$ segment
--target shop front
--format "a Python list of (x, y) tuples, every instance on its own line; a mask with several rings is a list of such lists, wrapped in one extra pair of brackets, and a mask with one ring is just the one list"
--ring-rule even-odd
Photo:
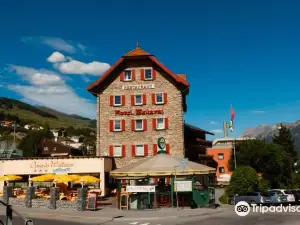
[[(113, 164), (111, 158), (107, 157), (67, 157), (59, 158), (30, 158), (22, 159), (18, 158), (14, 159), (7, 159), (0, 161), (0, 176), (7, 175), (15, 175), (20, 176), (23, 178), (13, 183), (20, 188), (26, 188), (31, 180), (35, 177), (41, 175), (53, 174), (56, 175), (62, 174), (69, 175), (76, 175), (80, 176), (89, 175), (98, 178), (99, 182), (86, 183), (87, 186), (92, 189), (97, 189), (102, 197), (109, 193), (108, 186), (108, 181), (109, 173), (112, 169)], [(48, 182), (33, 182), (33, 186), (47, 185)], [(0, 182), (0, 187), (2, 191), (4, 182)], [(67, 185), (72, 182), (63, 182)], [(50, 181), (48, 185), (53, 185)]]

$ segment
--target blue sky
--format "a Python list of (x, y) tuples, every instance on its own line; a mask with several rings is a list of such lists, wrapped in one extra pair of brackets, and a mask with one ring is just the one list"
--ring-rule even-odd
[(234, 136), (238, 136), (245, 128), (254, 127), (260, 124), (272, 124), (283, 121), (292, 122), (300, 118), (300, 95), (298, 90), (300, 66), (300, 1), (255, 1), (191, 1), (144, 1), (78, 1), (56, 1), (6, 1), (1, 4), (0, 13), (0, 96), (20, 99), (35, 104), (42, 104), (69, 113), (76, 113), (84, 116), (95, 117), (95, 98), (85, 91), (87, 85), (98, 77), (123, 54), (135, 47), (138, 40), (141, 47), (155, 55), (158, 59), (175, 73), (185, 73), (191, 85), (191, 89), (188, 99), (188, 111), (185, 117), (186, 121), (207, 130), (217, 130), (215, 138), (223, 135), (217, 131), (222, 129), (222, 120), (230, 120), (230, 104), (234, 107), (236, 115)]

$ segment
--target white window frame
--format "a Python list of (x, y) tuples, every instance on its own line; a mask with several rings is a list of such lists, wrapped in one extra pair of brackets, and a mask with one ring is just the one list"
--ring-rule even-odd
[[(134, 104), (137, 105), (143, 105), (143, 95), (141, 94), (137, 94), (135, 95), (134, 96)], [(141, 98), (141, 103), (137, 103), (136, 100), (137, 98), (135, 97), (140, 96)]]
[[(164, 104), (164, 93), (156, 93), (155, 96), (155, 103), (158, 104)], [(162, 96), (162, 102), (158, 102), (157, 99), (157, 95), (158, 95), (161, 94)]]
[[(143, 131), (144, 129), (143, 124), (144, 126), (143, 122), (144, 123), (143, 119), (138, 119), (136, 120), (135, 121), (135, 130), (138, 131)], [(137, 128), (137, 121), (142, 121), (142, 128), (140, 129)]]
[[(116, 157), (122, 157), (122, 145), (114, 145), (113, 148), (113, 156)], [(116, 154), (116, 148), (120, 148), (120, 154)]]
[[(165, 118), (156, 118), (156, 129), (159, 130), (164, 130), (165, 128)], [(158, 123), (159, 125), (158, 120), (159, 120), (163, 119), (161, 120), (163, 120), (163, 127), (161, 128), (159, 128)]]
[[(115, 95), (114, 98), (114, 106), (121, 106), (122, 104), (122, 96), (120, 95)], [(116, 98), (116, 97), (120, 97), (120, 104), (116, 104), (116, 100), (115, 102)]]
[[(124, 71), (124, 81), (132, 81), (132, 70), (128, 69)], [(126, 72), (130, 72), (130, 79), (126, 79)]]
[[(153, 69), (151, 68), (144, 68), (144, 79), (147, 80), (153, 80)], [(146, 78), (146, 70), (150, 70), (151, 72), (151, 78)]]
[(49, 150), (48, 146), (44, 146), (44, 151), (49, 151)]
[[(117, 131), (122, 131), (122, 120), (114, 120), (113, 122), (114, 128), (113, 126), (114, 129), (112, 130)], [(119, 121), (120, 123), (120, 129), (116, 129), (116, 121)]]
[[(143, 144), (136, 144), (135, 147), (135, 155), (138, 156), (145, 156), (145, 145)], [(141, 145), (143, 149), (143, 153), (142, 154), (138, 154), (138, 147), (141, 147)]]
[[(219, 160), (223, 160), (224, 158), (224, 153), (218, 153), (218, 158)], [(222, 155), (222, 158), (219, 157)]]

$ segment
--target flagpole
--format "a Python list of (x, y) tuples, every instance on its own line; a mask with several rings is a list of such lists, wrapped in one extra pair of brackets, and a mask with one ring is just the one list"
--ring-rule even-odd
[(236, 161), (236, 140), (234, 134), (234, 127), (233, 118), (234, 120), (232, 113), (233, 112), (234, 114), (233, 110), (232, 105), (231, 103), (231, 120), (232, 124), (230, 125), (232, 125), (233, 141), (233, 150), (234, 158), (234, 162), (235, 168), (234, 166), (235, 170), (237, 168)]

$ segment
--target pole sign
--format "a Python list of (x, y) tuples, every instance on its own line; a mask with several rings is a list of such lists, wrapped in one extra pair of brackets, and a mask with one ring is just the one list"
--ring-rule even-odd
[(163, 137), (159, 137), (158, 140), (158, 148), (159, 146), (160, 150), (164, 150), (166, 146), (166, 142), (164, 138)]

